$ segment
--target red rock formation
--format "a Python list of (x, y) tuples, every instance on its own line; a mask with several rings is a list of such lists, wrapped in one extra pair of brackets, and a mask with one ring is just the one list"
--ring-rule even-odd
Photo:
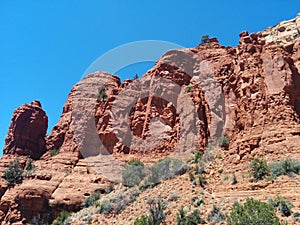
[[(45, 141), (45, 134), (47, 127), (47, 118), (38, 101), (24, 105), (15, 111), (6, 141), (4, 155), (0, 160), (0, 173), (17, 156), (29, 155), (35, 159), (36, 172), (21, 184), (9, 189), (5, 180), (0, 179), (0, 220), (4, 224), (22, 221), (26, 223), (36, 216), (51, 211), (53, 219), (61, 210), (80, 210), (82, 201), (95, 190), (103, 190), (112, 182), (120, 182), (123, 162), (133, 157), (139, 157), (148, 164), (168, 155), (179, 157), (188, 155), (196, 148), (205, 151), (206, 145), (224, 134), (231, 138), (230, 146), (225, 159), (226, 169), (234, 171), (237, 165), (243, 165), (254, 157), (263, 156), (269, 159), (276, 159), (280, 155), (295, 155), (299, 153), (300, 118), (300, 40), (296, 39), (287, 42), (286, 36), (283, 45), (265, 40), (262, 34), (249, 34), (245, 31), (240, 34), (240, 44), (234, 48), (221, 46), (215, 38), (204, 44), (191, 49), (172, 50), (163, 55), (154, 66), (140, 80), (120, 82), (119, 78), (103, 72), (90, 74), (72, 88), (59, 121)], [(57, 156), (51, 153), (55, 148), (59, 150)], [(24, 164), (26, 157), (20, 158)]]
[(5, 141), (5, 146), (3, 152), (5, 154), (27, 155), (34, 159), (38, 159), (46, 150), (46, 143), (45, 138), (48, 125), (48, 118), (46, 114), (42, 108), (39, 101), (33, 101), (32, 103), (23, 105), (15, 110), (12, 118), (12, 122), (9, 128), (8, 134)]

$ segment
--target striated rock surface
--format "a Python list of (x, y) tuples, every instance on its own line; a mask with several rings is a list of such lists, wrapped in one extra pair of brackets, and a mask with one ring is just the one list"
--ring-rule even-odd
[[(59, 121), (46, 139), (47, 116), (37, 101), (22, 106), (15, 111), (7, 137), (3, 156), (0, 160), (0, 173), (2, 177), (0, 181), (0, 220), (4, 224), (27, 223), (35, 217), (48, 216), (53, 219), (63, 210), (76, 211), (82, 209), (82, 201), (93, 192), (98, 190), (103, 192), (112, 183), (120, 183), (125, 162), (133, 158), (139, 158), (148, 165), (166, 156), (187, 159), (196, 148), (207, 153), (211, 144), (216, 151), (220, 150), (215, 144), (220, 136), (230, 136), (230, 145), (224, 159), (217, 161), (219, 167), (226, 168), (227, 173), (233, 173), (247, 169), (249, 161), (255, 157), (263, 157), (270, 161), (284, 158), (288, 156), (300, 159), (300, 40), (296, 34), (299, 27), (299, 15), (296, 19), (285, 22), (256, 34), (245, 31), (240, 34), (240, 44), (235, 47), (224, 47), (214, 38), (205, 43), (194, 48), (174, 50), (165, 53), (149, 71), (139, 80), (125, 80), (122, 84), (118, 77), (102, 72), (90, 74), (72, 88)], [(35, 172), (21, 183), (9, 188), (7, 182), (3, 179), (3, 172), (11, 161), (18, 157), (24, 167), (27, 155), (34, 159)], [(207, 173), (215, 180), (208, 182), (208, 193), (217, 196), (222, 194), (230, 195), (232, 189), (222, 188), (220, 177), (209, 165)]]
[(3, 153), (6, 154), (27, 155), (34, 159), (38, 159), (42, 154), (46, 152), (46, 133), (48, 126), (48, 118), (46, 114), (42, 108), (39, 101), (33, 101), (32, 103), (23, 105), (14, 111), (12, 118), (12, 122), (9, 128), (8, 134), (5, 140), (5, 144), (4, 148)]

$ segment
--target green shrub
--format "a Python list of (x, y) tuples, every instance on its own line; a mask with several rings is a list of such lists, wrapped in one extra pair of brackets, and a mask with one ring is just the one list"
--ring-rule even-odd
[(107, 87), (105, 86), (101, 86), (98, 91), (97, 98), (97, 100), (104, 102), (106, 101), (107, 97), (108, 97), (106, 93)]
[(267, 203), (256, 200), (252, 198), (248, 198), (244, 204), (242, 205), (238, 204), (234, 204), (234, 205), (227, 220), (228, 224), (231, 225), (280, 225), (279, 218), (277, 217), (274, 209), (273, 206)]
[(49, 151), (50, 153), (51, 158), (52, 157), (58, 154), (59, 154), (60, 150), (61, 149), (53, 149)]
[(109, 214), (113, 209), (113, 204), (110, 202), (106, 200), (104, 200), (101, 204), (99, 208), (98, 213), (105, 214)]
[(203, 35), (201, 38), (201, 45), (206, 44), (204, 43), (209, 43), (209, 35), (205, 34), (207, 35)]
[(272, 206), (276, 208), (279, 212), (281, 212), (282, 215), (286, 217), (290, 216), (292, 214), (291, 207), (292, 209), (292, 204), (288, 201), (281, 197), (282, 196), (277, 195), (274, 199), (270, 199), (269, 202)]
[(262, 180), (267, 177), (270, 176), (270, 169), (267, 163), (264, 159), (258, 158), (256, 158), (252, 160), (250, 164), (250, 173), (254, 178), (256, 180)]
[(32, 159), (28, 158), (26, 162), (25, 169), (26, 176), (28, 176), (34, 173), (36, 166), (32, 163)]
[(16, 159), (12, 162), (10, 162), (8, 168), (3, 172), (4, 174), (4, 179), (8, 182), (10, 186), (12, 186), (17, 183), (21, 183), (23, 179), (23, 173), (24, 171), (20, 164), (20, 163), (19, 159)]
[(134, 225), (153, 225), (153, 221), (151, 217), (151, 216), (142, 215), (142, 216), (138, 218), (134, 221)]
[(224, 220), (226, 220), (226, 218), (225, 214), (222, 213), (219, 208), (218, 208), (214, 206), (213, 205), (213, 210), (208, 214), (208, 218), (207, 219), (211, 224), (215, 224), (220, 222)]
[(185, 87), (185, 92), (188, 93), (195, 91), (193, 90), (195, 89), (191, 86), (189, 85)]
[(190, 214), (191, 215), (186, 215), (185, 211), (184, 210), (183, 206), (182, 206), (177, 214), (176, 219), (176, 224), (179, 225), (196, 225), (200, 223), (203, 224), (206, 222), (204, 220), (200, 218), (200, 211), (197, 209)]
[(85, 207), (89, 207), (95, 204), (98, 199), (99, 201), (100, 196), (100, 192), (98, 191), (96, 191), (93, 193), (83, 201), (82, 206)]
[(68, 221), (69, 216), (70, 218), (71, 212), (66, 211), (62, 211), (57, 218), (53, 221), (51, 225), (62, 225), (69, 224)]
[(105, 193), (107, 194), (111, 193), (114, 189), (114, 186), (111, 182), (107, 188), (105, 188)]
[(140, 193), (140, 191), (134, 188), (131, 188), (129, 191), (129, 197), (128, 202), (130, 203), (136, 200), (137, 196), (138, 197)]
[(230, 143), (230, 138), (226, 136), (221, 136), (223, 137), (220, 137), (218, 141), (219, 143), (219, 147), (228, 148)]
[(203, 152), (198, 151), (200, 150), (195, 150), (194, 153), (193, 162), (197, 164), (201, 162), (203, 156)]
[(170, 178), (176, 176), (174, 175), (179, 175), (184, 174), (187, 170), (188, 169), (186, 163), (182, 162), (181, 160), (175, 159), (171, 159), (167, 157), (159, 161), (150, 167), (148, 168), (147, 173), (148, 171), (148, 175), (143, 181), (140, 189), (144, 189), (149, 187), (153, 187), (158, 184), (162, 181)]
[(144, 167), (144, 163), (142, 162), (138, 159), (134, 159), (136, 158), (132, 159), (126, 164), (134, 166), (140, 166)]
[(233, 173), (232, 180), (231, 184), (233, 185), (237, 184), (237, 179), (235, 173)]
[(141, 181), (145, 178), (146, 174), (146, 169), (145, 171), (144, 165), (127, 165), (125, 170), (122, 175), (122, 181), (123, 185), (130, 187), (132, 187), (136, 185), (139, 185)]
[(300, 163), (297, 161), (290, 158), (288, 158), (286, 159), (278, 162), (274, 162), (270, 164), (270, 166), (272, 174), (275, 178), (281, 175), (286, 175), (291, 177), (295, 175), (300, 173)]
[(166, 218), (163, 209), (164, 211), (164, 205), (162, 200), (160, 199), (149, 199), (147, 202), (147, 203), (149, 207), (149, 211), (151, 216), (152, 222), (153, 220), (153, 225), (160, 225), (165, 219)]
[(204, 187), (208, 184), (207, 183), (206, 179), (204, 175), (200, 174), (198, 177), (198, 181), (199, 185), (203, 188), (206, 188)]

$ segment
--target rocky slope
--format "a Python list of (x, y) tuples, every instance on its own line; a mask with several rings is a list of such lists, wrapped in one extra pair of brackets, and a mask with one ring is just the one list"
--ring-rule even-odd
[[(213, 146), (213, 154), (207, 164), (206, 172), (208, 183), (207, 188), (196, 187), (198, 192), (205, 191), (205, 200), (218, 204), (222, 202), (231, 203), (233, 199), (244, 199), (250, 195), (264, 200), (266, 192), (269, 196), (280, 194), (293, 202), (296, 211), (300, 209), (300, 188), (296, 178), (283, 178), (271, 183), (263, 183), (254, 188), (245, 177), (250, 160), (256, 157), (263, 157), (269, 161), (279, 160), (288, 156), (300, 160), (300, 126), (299, 122), (300, 106), (300, 40), (298, 39), (300, 27), (298, 15), (297, 19), (281, 23), (256, 34), (241, 33), (239, 46), (233, 47), (224, 47), (215, 39), (191, 49), (172, 50), (164, 54), (153, 67), (139, 80), (127, 80), (122, 83), (118, 77), (102, 72), (90, 74), (72, 88), (59, 121), (47, 137), (47, 117), (38, 101), (23, 105), (14, 112), (5, 143), (4, 154), (0, 160), (0, 172), (2, 176), (0, 183), (0, 221), (4, 224), (26, 224), (35, 217), (49, 217), (53, 220), (62, 210), (77, 211), (82, 208), (82, 201), (93, 192), (97, 190), (102, 192), (113, 183), (120, 183), (124, 164), (132, 158), (139, 158), (148, 165), (167, 156), (183, 159), (189, 159), (196, 148), (206, 153), (210, 151), (206, 146)], [(174, 208), (188, 203), (194, 192), (188, 187), (187, 174), (161, 184), (153, 191), (149, 190), (142, 194), (140, 201), (135, 203), (115, 218), (97, 218), (110, 225), (116, 219), (115, 225), (126, 219), (128, 214), (135, 210), (137, 215), (146, 210), (141, 198), (157, 195), (157, 190), (166, 196), (175, 190), (181, 195), (182, 189), (186, 190)], [(32, 158), (36, 170), (17, 185), (11, 186), (5, 181), (3, 172), (11, 161), (18, 158), (24, 168), (28, 157)], [(234, 187), (225, 181), (218, 171), (221, 167), (223, 174), (236, 174), (239, 184)], [(230, 136), (230, 145), (228, 150), (219, 148), (214, 144), (220, 136)], [(174, 221), (175, 214), (170, 212), (167, 220)]]

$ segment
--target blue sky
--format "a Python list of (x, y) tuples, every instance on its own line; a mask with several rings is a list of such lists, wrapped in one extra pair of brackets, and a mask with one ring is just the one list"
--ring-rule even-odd
[[(68, 94), (73, 85), (81, 79), (84, 72), (95, 59), (111, 49), (130, 42), (144, 40), (160, 40), (173, 42), (186, 47), (192, 47), (198, 45), (202, 35), (208, 34), (219, 39), (220, 44), (234, 46), (238, 44), (238, 35), (243, 29), (252, 32), (256, 32), (281, 21), (293, 18), (300, 10), (300, 1), (271, 1), (267, 0), (237, 1), (202, 1), (198, 0), (174, 1), (138, 1), (130, 0), (124, 1), (80, 0), (0, 0), (0, 72), (1, 76), (0, 89), (0, 155), (14, 108), (36, 99), (40, 100), (49, 118), (49, 127), (52, 128), (58, 120)], [(135, 73), (141, 74), (150, 67), (152, 63), (144, 63), (122, 70), (119, 74), (123, 80), (127, 77), (132, 78)]]

